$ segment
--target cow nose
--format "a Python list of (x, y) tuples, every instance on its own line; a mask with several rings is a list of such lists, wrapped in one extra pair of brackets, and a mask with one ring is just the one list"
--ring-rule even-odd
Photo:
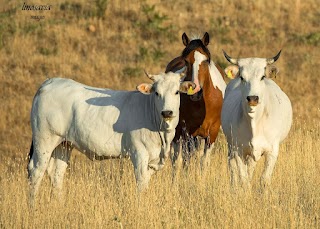
[(247, 96), (247, 100), (250, 106), (251, 105), (257, 105), (259, 101), (259, 97), (257, 96)]
[(171, 118), (173, 114), (173, 111), (169, 110), (165, 110), (167, 111), (162, 111), (161, 114), (163, 117), (164, 118)]

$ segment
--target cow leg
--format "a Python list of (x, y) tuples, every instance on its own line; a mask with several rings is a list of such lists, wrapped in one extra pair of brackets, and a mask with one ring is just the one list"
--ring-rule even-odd
[(41, 139), (38, 141), (34, 141), (33, 144), (33, 153), (28, 165), (28, 169), (30, 188), (30, 203), (33, 207), (36, 196), (45, 171), (47, 168), (53, 151), (57, 145), (60, 139), (58, 137), (54, 139), (51, 139), (51, 141), (47, 141), (47, 139)]
[(229, 149), (228, 162), (228, 169), (229, 167), (230, 177), (231, 187), (234, 188), (239, 184), (239, 179), (238, 166), (236, 161), (235, 154), (237, 154), (237, 152), (235, 152)]
[(246, 189), (250, 187), (250, 182), (249, 182), (247, 166), (244, 161), (244, 160), (241, 156), (237, 154), (235, 157), (237, 162), (239, 171), (240, 185), (244, 188)]
[(240, 156), (238, 151), (236, 150), (230, 150), (229, 148), (229, 156), (228, 161), (231, 178), (231, 186), (234, 188), (240, 185), (245, 188), (247, 188), (249, 184), (247, 168), (244, 162), (242, 157)]
[(152, 174), (154, 173), (154, 170), (150, 168), (149, 167), (148, 162), (149, 164), (149, 156), (147, 152), (140, 152), (143, 151), (145, 150), (140, 150), (142, 151), (138, 152), (137, 151), (131, 159), (133, 163), (134, 167), (135, 177), (136, 179), (138, 192), (140, 192), (144, 190), (148, 187), (148, 184)]
[(172, 142), (172, 146), (173, 152), (171, 159), (172, 157), (172, 167), (173, 171), (172, 178), (172, 183), (174, 183), (177, 176), (179, 176), (180, 170), (181, 172), (182, 160), (182, 146), (181, 139), (177, 140), (179, 141)]
[(274, 145), (273, 150), (272, 152), (268, 152), (264, 155), (266, 156), (264, 170), (261, 177), (261, 183), (262, 187), (265, 187), (270, 185), (271, 183), (271, 178), (274, 168), (276, 162), (278, 157), (279, 149), (279, 144), (275, 144), (277, 145)]
[(206, 145), (205, 147), (206, 143), (204, 142), (206, 142), (204, 138), (200, 137), (196, 137), (198, 138), (197, 141), (198, 141), (197, 144), (198, 144), (196, 150), (196, 154), (199, 159), (200, 157), (200, 165), (201, 167), (203, 162), (202, 161), (204, 157), (206, 149), (205, 150)]
[(51, 158), (49, 164), (47, 171), (51, 181), (52, 186), (54, 190), (54, 194), (57, 194), (60, 198), (61, 196), (61, 192), (63, 184), (64, 175), (67, 168), (69, 162), (72, 149), (72, 147), (66, 143), (62, 143), (58, 146), (57, 146), (53, 153)]
[(254, 172), (257, 162), (253, 159), (254, 158), (250, 156), (247, 161), (247, 165), (248, 175), (249, 182), (251, 182), (253, 177)]

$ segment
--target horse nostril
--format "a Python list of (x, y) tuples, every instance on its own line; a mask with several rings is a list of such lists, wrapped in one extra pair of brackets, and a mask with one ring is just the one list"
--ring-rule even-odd
[(165, 110), (167, 111), (162, 111), (161, 114), (163, 117), (164, 118), (168, 118), (172, 117), (173, 113), (173, 111), (169, 110)]

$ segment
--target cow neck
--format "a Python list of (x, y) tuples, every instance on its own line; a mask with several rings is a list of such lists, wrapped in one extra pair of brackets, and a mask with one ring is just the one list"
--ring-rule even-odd
[(158, 113), (155, 104), (154, 99), (155, 101), (155, 95), (153, 94), (152, 93), (149, 97), (149, 106), (147, 109), (147, 111), (152, 111), (151, 114), (151, 120), (153, 120), (153, 125), (155, 126), (158, 133), (161, 141), (161, 145), (160, 162), (159, 164), (164, 165), (164, 162), (167, 157), (168, 157), (168, 153), (170, 149), (170, 140), (168, 139), (169, 137), (166, 131), (162, 130), (162, 119), (160, 115)]
[(250, 117), (246, 111), (245, 110), (245, 106), (242, 101), (241, 103), (242, 111), (242, 115), (249, 127), (252, 131), (253, 136), (256, 136), (259, 130), (258, 131), (258, 126), (262, 126), (259, 124), (263, 119), (266, 114), (267, 116), (267, 109), (264, 102), (258, 105), (259, 106), (260, 106), (254, 117)]
[[(162, 118), (160, 114), (157, 111), (154, 100), (156, 99), (154, 94), (151, 94), (149, 97), (149, 107), (146, 108), (146, 112), (149, 111), (151, 115), (150, 120), (152, 120), (152, 123), (157, 131), (161, 140), (162, 145), (163, 147), (166, 145), (167, 141), (167, 135), (165, 130), (162, 130)], [(150, 112), (151, 111), (153, 112)]]
[(145, 112), (147, 112), (151, 115), (150, 120), (152, 120), (152, 123), (157, 131), (160, 132), (161, 130), (161, 118), (157, 111), (154, 100), (156, 99), (154, 94), (151, 94), (148, 99), (149, 99), (148, 105)]

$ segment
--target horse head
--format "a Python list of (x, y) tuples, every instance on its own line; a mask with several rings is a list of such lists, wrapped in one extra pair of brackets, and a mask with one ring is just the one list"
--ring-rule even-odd
[(204, 71), (208, 71), (208, 64), (210, 63), (211, 55), (209, 50), (207, 47), (209, 43), (209, 34), (206, 32), (202, 38), (196, 37), (191, 39), (183, 32), (182, 38), (183, 44), (186, 46), (182, 52), (181, 56), (175, 58), (167, 64), (166, 72), (172, 71), (173, 72), (181, 72), (185, 70), (186, 74), (185, 80), (192, 81), (196, 84), (196, 88), (191, 94), (196, 93), (200, 91), (203, 85), (205, 80), (205, 76)]

